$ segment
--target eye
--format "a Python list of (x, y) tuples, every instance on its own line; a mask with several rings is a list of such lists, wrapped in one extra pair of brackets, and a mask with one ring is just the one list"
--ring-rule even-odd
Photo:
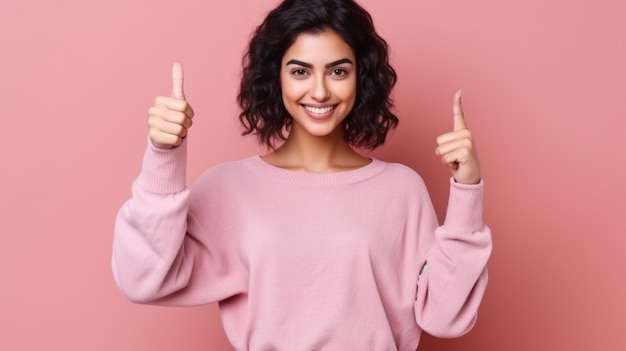
[(341, 68), (335, 68), (331, 70), (330, 75), (340, 77), (342, 77), (348, 74), (348, 73), (345, 69)]
[(302, 77), (300, 76), (305, 76), (307, 73), (307, 71), (303, 69), (295, 69), (291, 71), (291, 74), (295, 76)]

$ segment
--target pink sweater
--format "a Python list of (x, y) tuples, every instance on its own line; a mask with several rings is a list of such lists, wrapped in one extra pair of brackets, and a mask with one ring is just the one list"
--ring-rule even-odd
[(416, 350), (422, 330), (441, 337), (459, 336), (472, 328), (487, 282), (486, 266), (491, 250), (491, 234), (482, 221), (483, 185), (463, 185), (452, 182), (445, 224), (439, 226), (426, 188), (421, 178), (408, 167), (376, 160), (361, 169), (325, 174), (317, 174), (286, 170), (269, 165), (258, 156), (219, 165), (208, 170), (189, 189), (185, 185), (186, 149), (184, 145), (172, 150), (147, 149), (141, 172), (132, 188), (132, 198), (120, 209), (115, 226), (112, 263), (114, 276), (122, 292), (133, 302), (185, 306), (219, 302), (224, 330), (236, 350)]

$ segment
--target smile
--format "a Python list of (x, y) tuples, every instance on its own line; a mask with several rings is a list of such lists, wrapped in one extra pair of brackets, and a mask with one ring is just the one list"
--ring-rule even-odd
[(315, 107), (311, 106), (303, 105), (306, 110), (312, 113), (321, 115), (329, 112), (335, 108), (337, 106), (335, 105), (323, 107)]

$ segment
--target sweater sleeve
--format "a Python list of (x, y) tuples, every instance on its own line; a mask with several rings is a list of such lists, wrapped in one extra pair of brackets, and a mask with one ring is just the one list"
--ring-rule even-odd
[(124, 203), (117, 215), (114, 228), (112, 259), (112, 269), (114, 278), (122, 293), (133, 302), (180, 306), (188, 306), (209, 303), (228, 297), (229, 293), (228, 285), (233, 286), (232, 277), (224, 267), (224, 262), (219, 262), (213, 248), (208, 243), (203, 228), (195, 219), (193, 212), (193, 205), (190, 200), (191, 191), (186, 185), (186, 141), (177, 148), (166, 150), (157, 149), (150, 142), (145, 153), (141, 170), (139, 175), (132, 185), (132, 197)]
[[(415, 305), (415, 312), (418, 325), (431, 335), (447, 338), (460, 336), (472, 329), (477, 317), (477, 311), (487, 286), (487, 270), (486, 266), (492, 250), (491, 232), (489, 228), (483, 224), (482, 212), (483, 206), (483, 182), (476, 185), (466, 185), (457, 183), (451, 179), (450, 195), (444, 224), (436, 229), (421, 228), (428, 231), (420, 234), (420, 250), (426, 256), (425, 265), (418, 279), (417, 297)], [(436, 232), (433, 238), (432, 231)]]

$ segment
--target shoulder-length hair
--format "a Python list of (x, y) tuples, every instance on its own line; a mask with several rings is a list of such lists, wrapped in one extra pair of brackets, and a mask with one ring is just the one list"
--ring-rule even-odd
[(275, 140), (286, 140), (285, 131), (289, 130), (292, 120), (283, 104), (280, 82), (280, 66), (283, 55), (301, 33), (319, 33), (330, 29), (339, 34), (355, 53), (357, 72), (357, 95), (354, 107), (344, 121), (345, 137), (351, 146), (374, 149), (384, 143), (389, 130), (397, 126), (399, 118), (389, 110), (393, 105), (390, 95), (391, 91), (397, 80), (397, 76), (388, 59), (388, 46), (385, 40), (376, 33), (370, 14), (353, 0), (285, 0), (269, 13), (261, 25), (256, 28), (243, 57), (243, 73), (237, 100), (242, 111), (238, 117), (244, 128), (243, 135), (256, 134), (260, 142), (273, 149)]

